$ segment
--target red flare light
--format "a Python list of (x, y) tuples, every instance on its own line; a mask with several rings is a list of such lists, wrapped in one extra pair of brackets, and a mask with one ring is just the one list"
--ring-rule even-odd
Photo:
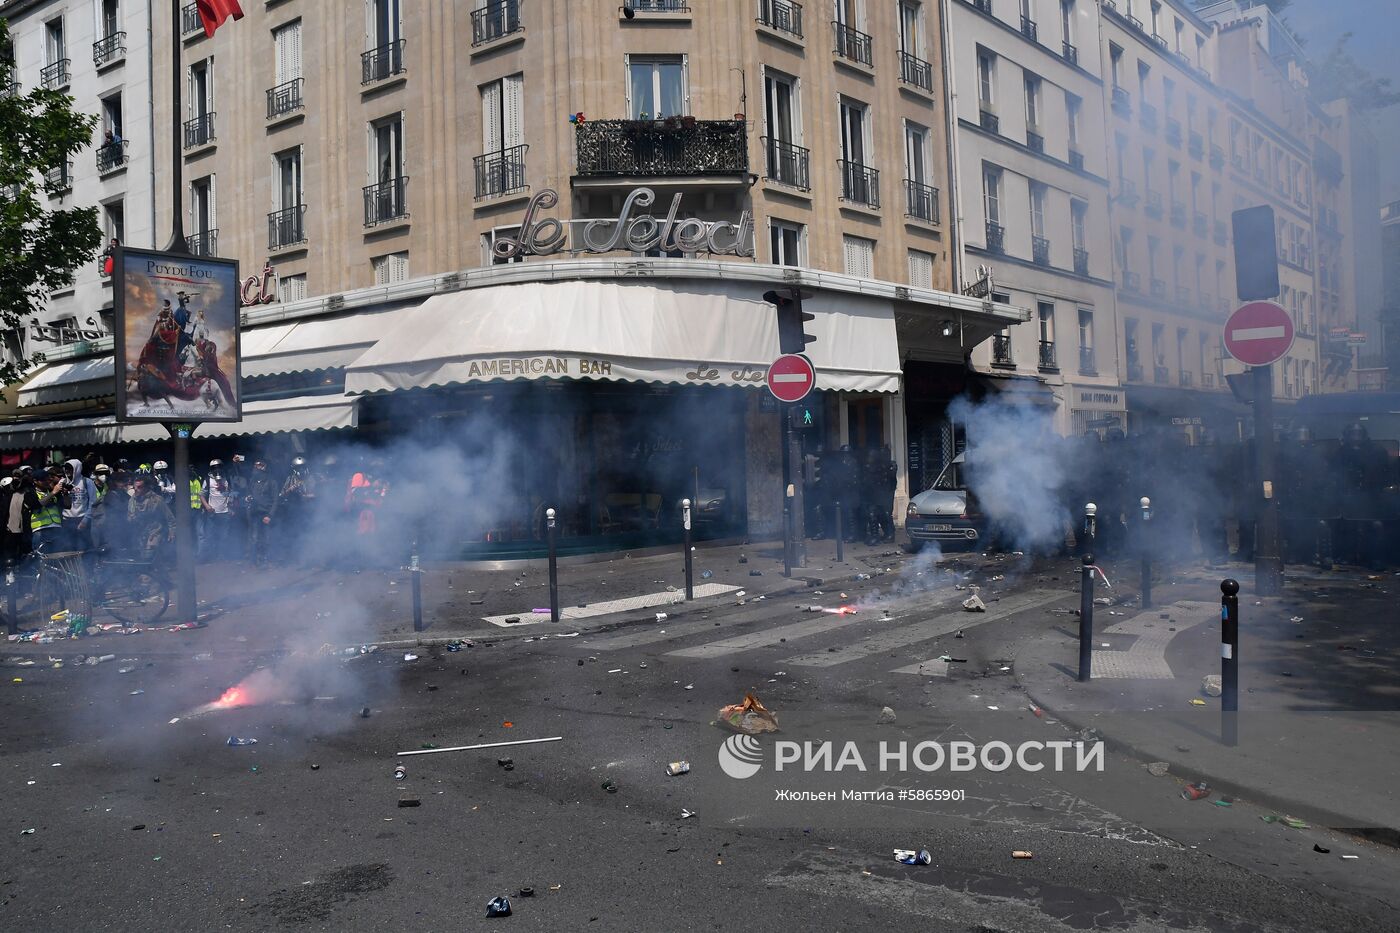
[(211, 704), (214, 708), (231, 708), (243, 706), (248, 704), (249, 700), (246, 694), (240, 686), (234, 686), (226, 690), (217, 701)]
[(849, 615), (856, 613), (858, 611), (855, 607), (847, 605), (848, 606), (843, 606), (823, 609), (823, 611), (830, 614)]

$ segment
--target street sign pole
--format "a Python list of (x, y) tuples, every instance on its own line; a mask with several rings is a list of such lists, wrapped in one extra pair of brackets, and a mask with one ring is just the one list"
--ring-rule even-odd
[(791, 522), (793, 565), (799, 568), (806, 568), (805, 521), (802, 466), (801, 438), (793, 423), (794, 418), (798, 416), (798, 404), (786, 405), (787, 413), (785, 418), (786, 438), (789, 454), (787, 460), (789, 468), (788, 484), (785, 493), (790, 489), (792, 494), (789, 500), (792, 515)]
[(1274, 433), (1272, 364), (1253, 367), (1254, 420), (1260, 505), (1256, 523), (1255, 562), (1255, 593), (1260, 596), (1280, 595), (1283, 584), (1283, 564), (1280, 552), (1280, 534), (1277, 497), (1274, 492), (1275, 439)]

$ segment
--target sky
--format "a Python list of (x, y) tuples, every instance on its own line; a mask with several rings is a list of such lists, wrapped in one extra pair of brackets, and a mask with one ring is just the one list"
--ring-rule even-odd
[[(1354, 58), (1378, 77), (1390, 77), (1395, 89), (1400, 89), (1400, 18), (1400, 0), (1294, 0), (1283, 16), (1305, 40), (1308, 54), (1319, 59), (1325, 56), (1339, 37), (1348, 31), (1354, 35), (1347, 46)], [(1378, 140), (1380, 151), (1381, 193), (1383, 202), (1400, 199), (1400, 160), (1394, 156), (1400, 152), (1400, 105), (1368, 115), (1368, 121)]]

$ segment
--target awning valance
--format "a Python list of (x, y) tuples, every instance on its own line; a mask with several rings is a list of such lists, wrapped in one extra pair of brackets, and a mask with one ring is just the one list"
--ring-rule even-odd
[[(763, 386), (767, 365), (780, 354), (775, 312), (752, 285), (717, 281), (691, 286), (576, 281), (495, 286), (430, 297), (347, 369), (346, 392), (357, 394), (487, 381), (575, 378), (702, 385)], [(818, 389), (873, 392), (898, 392), (901, 371), (892, 302), (881, 298), (822, 292), (804, 301), (804, 309), (817, 315), (806, 327), (818, 339), (807, 348), (816, 368)]]
[(39, 370), (19, 387), (18, 407), (29, 407), (106, 397), (113, 394), (113, 358), (108, 355), (50, 364)]
[[(242, 374), (245, 378), (342, 368), (352, 363), (394, 328), (405, 311), (393, 310), (379, 313), (360, 313), (334, 318), (319, 318), (245, 332)], [(253, 335), (259, 335), (255, 343), (249, 343)], [(265, 336), (260, 335), (263, 330), (271, 331)]]
[(163, 425), (119, 425), (111, 415), (97, 417), (15, 423), (0, 426), (0, 450), (38, 449), (71, 446), (96, 446), (168, 439), (169, 435)]

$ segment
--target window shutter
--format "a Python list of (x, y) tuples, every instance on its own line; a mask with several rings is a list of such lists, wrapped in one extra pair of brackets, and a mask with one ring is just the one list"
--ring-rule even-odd
[(523, 144), (523, 73), (504, 78), (502, 82), (503, 112), (503, 148), (509, 148)]
[(862, 278), (873, 278), (873, 242), (857, 237), (845, 237), (844, 242), (846, 274)]
[(503, 130), (501, 118), (502, 96), (502, 81), (496, 81), (483, 86), (481, 90), (483, 142), (483, 153), (497, 153), (503, 149)]
[(930, 254), (912, 249), (909, 253), (909, 279), (912, 286), (922, 288), (931, 289), (933, 276), (933, 259)]

